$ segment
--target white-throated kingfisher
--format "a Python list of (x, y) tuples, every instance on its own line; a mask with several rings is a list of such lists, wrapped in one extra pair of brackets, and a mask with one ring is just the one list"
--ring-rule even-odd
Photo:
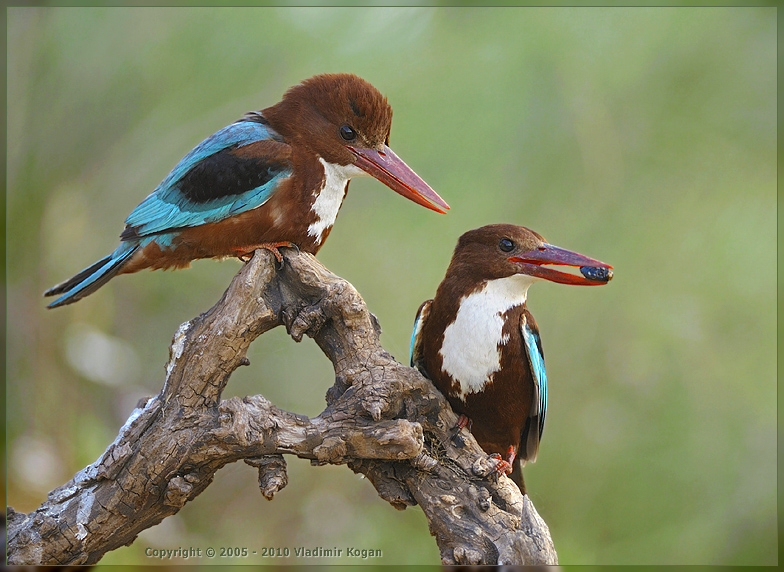
[(278, 104), (253, 112), (202, 141), (176, 165), (160, 185), (127, 216), (120, 245), (113, 253), (45, 292), (45, 296), (61, 296), (47, 307), (51, 308), (73, 303), (97, 290), (115, 275), (149, 269), (186, 268), (195, 259), (232, 256), (247, 257), (259, 248), (269, 249), (281, 260), (277, 247), (292, 246), (315, 255), (329, 235), (346, 194), (349, 178), (368, 174), (418, 204), (444, 214), (449, 206), (388, 147), (392, 110), (385, 97), (368, 82), (352, 74), (326, 74), (313, 77), (289, 89)]
[[(447, 398), (455, 412), (461, 415), (457, 430), (468, 425), (481, 448), (498, 459), (496, 471), (510, 474), (525, 495), (521, 463), (535, 461), (544, 427), (547, 404), (547, 380), (541, 340), (536, 322), (526, 307), (527, 291), (532, 282), (543, 279), (563, 284), (582, 285), (606, 284), (612, 277), (611, 266), (594, 259), (548, 244), (540, 235), (524, 227), (497, 223), (470, 231), (460, 237), (444, 279), (439, 286), (434, 299), (426, 301), (419, 309), (415, 322), (411, 348), (411, 365), (418, 368)], [(580, 268), (581, 275), (555, 270), (551, 266)]]

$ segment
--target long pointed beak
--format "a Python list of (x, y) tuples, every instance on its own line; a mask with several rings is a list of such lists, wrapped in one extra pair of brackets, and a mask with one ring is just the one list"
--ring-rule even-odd
[(423, 206), (440, 213), (445, 213), (450, 207), (438, 194), (394, 153), (388, 146), (384, 145), (383, 150), (379, 151), (372, 149), (358, 148), (347, 146), (350, 151), (356, 156), (356, 165), (401, 195)]
[[(578, 285), (598, 285), (605, 284), (611, 280), (613, 276), (612, 267), (602, 262), (577, 253), (545, 243), (539, 248), (508, 259), (509, 261), (518, 265), (521, 273), (563, 284)], [(575, 267), (579, 267), (582, 276), (557, 271), (543, 266), (548, 264)]]

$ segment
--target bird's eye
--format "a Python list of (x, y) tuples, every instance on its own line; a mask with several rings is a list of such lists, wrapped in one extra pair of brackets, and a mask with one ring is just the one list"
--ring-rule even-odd
[(505, 238), (499, 242), (499, 247), (502, 251), (507, 252), (509, 252), (513, 250), (515, 246), (515, 244), (512, 240)]
[(343, 125), (340, 129), (340, 134), (343, 139), (347, 141), (351, 141), (356, 139), (357, 135), (353, 128), (348, 125)]

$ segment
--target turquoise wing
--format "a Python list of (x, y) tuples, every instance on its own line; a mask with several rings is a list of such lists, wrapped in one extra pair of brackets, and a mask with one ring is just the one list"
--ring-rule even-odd
[(531, 314), (526, 310), (521, 316), (520, 326), (524, 343), (525, 352), (527, 356), (534, 387), (528, 422), (521, 440), (526, 446), (524, 461), (536, 461), (539, 445), (544, 429), (547, 407), (547, 377), (541, 339), (537, 325)]
[[(178, 229), (216, 222), (260, 206), (270, 198), (283, 180), (291, 175), (288, 144), (257, 115), (257, 119), (243, 119), (217, 132), (205, 140), (184, 157), (157, 188), (139, 205), (133, 210), (126, 220), (126, 227), (121, 236), (125, 241), (169, 233)], [(166, 243), (164, 236), (157, 241)]]

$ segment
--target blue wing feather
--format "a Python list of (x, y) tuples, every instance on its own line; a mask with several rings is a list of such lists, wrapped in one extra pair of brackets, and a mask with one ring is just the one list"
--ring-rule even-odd
[[(196, 226), (221, 220), (260, 206), (268, 200), (283, 179), (291, 175), (291, 168), (277, 165), (274, 176), (262, 185), (238, 194), (230, 194), (203, 201), (195, 201), (188, 198), (179, 188), (183, 178), (196, 165), (222, 151), (266, 140), (280, 140), (280, 136), (267, 125), (251, 121), (239, 121), (217, 132), (198, 145), (179, 162), (159, 186), (132, 211), (125, 221), (128, 226), (133, 228), (132, 236), (136, 238), (164, 233), (180, 228)], [(155, 241), (165, 244), (173, 237), (162, 236)]]
[(547, 377), (540, 335), (534, 321), (533, 328), (524, 314), (521, 325), (524, 343), (534, 384), (533, 402), (530, 410), (529, 417), (532, 423), (537, 422), (536, 427), (528, 427), (528, 437), (526, 445), (526, 452), (530, 461), (535, 461), (538, 450), (538, 445), (543, 433), (547, 408)]
[[(217, 132), (197, 146), (180, 161), (164, 180), (126, 219), (127, 226), (121, 235), (123, 241), (113, 253), (85, 269), (70, 279), (46, 291), (47, 296), (61, 295), (49, 308), (72, 303), (92, 293), (117, 274), (136, 252), (153, 242), (164, 248), (170, 248), (180, 229), (218, 221), (258, 207), (268, 200), (279, 186), (281, 180), (291, 175), (290, 150), (280, 135), (270, 128), (259, 113), (254, 113)], [(255, 143), (260, 144), (240, 152), (235, 150)]]
[(410, 351), (409, 355), (410, 367), (415, 367), (414, 351), (421, 331), (422, 323), (419, 311), (415, 319), (415, 320), (410, 343)]
[(433, 300), (426, 300), (420, 307), (417, 313), (415, 320), (411, 339), (410, 350), (410, 366), (415, 367), (426, 377), (428, 377), (425, 367), (422, 344), (423, 342), (421, 334), (422, 328), (429, 312)]
[(543, 353), (541, 347), (541, 340), (538, 332), (532, 331), (527, 324), (524, 327), (524, 336), (526, 345), (526, 349), (528, 353), (535, 382), (538, 388), (538, 407), (540, 438), (543, 431), (545, 421), (547, 406), (547, 377)]
[(49, 308), (57, 307), (75, 302), (97, 290), (114, 276), (138, 249), (140, 245), (126, 242), (122, 242), (113, 253), (87, 268), (72, 278), (46, 292), (46, 296), (61, 294), (63, 295), (47, 306)]

